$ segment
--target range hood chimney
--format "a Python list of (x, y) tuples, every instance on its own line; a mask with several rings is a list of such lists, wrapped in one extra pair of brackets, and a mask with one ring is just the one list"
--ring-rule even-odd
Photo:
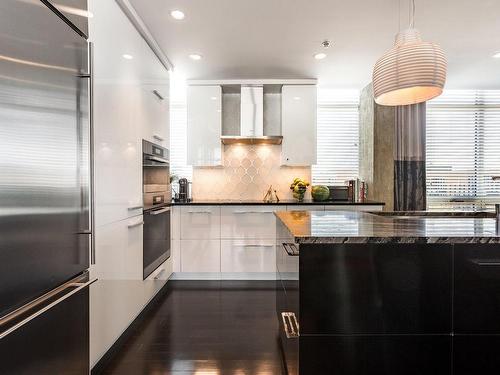
[(234, 144), (238, 143), (243, 144), (282, 144), (282, 136), (264, 136), (264, 98), (263, 85), (243, 85), (241, 88), (241, 106), (240, 111), (241, 115), (240, 124), (240, 135), (230, 136), (222, 136), (221, 139), (223, 144)]

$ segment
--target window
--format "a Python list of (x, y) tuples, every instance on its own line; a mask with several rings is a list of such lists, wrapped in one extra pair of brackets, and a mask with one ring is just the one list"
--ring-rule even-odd
[(491, 177), (495, 175), (500, 175), (500, 91), (481, 91), (446, 91), (443, 95), (427, 103), (427, 197), (429, 209), (450, 209), (475, 210), (489, 208), (495, 203), (500, 202), (500, 182), (493, 181)]
[(187, 106), (186, 87), (185, 82), (181, 79), (176, 79), (174, 75), (171, 75), (171, 84), (170, 95), (171, 99), (170, 106), (170, 121), (171, 125), (170, 132), (170, 159), (171, 163), (170, 168), (170, 173), (180, 178), (186, 178), (192, 182), (192, 167), (187, 164)]
[(312, 183), (327, 185), (344, 185), (347, 180), (357, 178), (359, 170), (359, 91), (351, 90), (338, 90), (318, 89), (317, 134), (317, 165), (312, 166)]

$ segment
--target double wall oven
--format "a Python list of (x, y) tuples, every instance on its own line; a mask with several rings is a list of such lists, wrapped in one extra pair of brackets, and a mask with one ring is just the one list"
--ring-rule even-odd
[(143, 192), (144, 208), (143, 261), (143, 278), (145, 279), (166, 260), (170, 257), (170, 246), (171, 196), (170, 175), (169, 150), (165, 148), (147, 141), (143, 139)]

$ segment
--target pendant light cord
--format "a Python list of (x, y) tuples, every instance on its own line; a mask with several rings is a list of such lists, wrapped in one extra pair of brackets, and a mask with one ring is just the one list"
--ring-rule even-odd
[(410, 28), (413, 29), (415, 25), (415, 0), (410, 0), (409, 13), (410, 24)]
[(401, 0), (398, 0), (398, 32), (402, 31), (401, 30)]

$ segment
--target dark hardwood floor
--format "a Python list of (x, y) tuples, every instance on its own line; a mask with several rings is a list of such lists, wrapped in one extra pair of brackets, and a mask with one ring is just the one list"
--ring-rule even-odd
[(178, 375), (196, 374), (201, 375), (278, 375), (282, 373), (281, 358), (277, 338), (277, 322), (275, 312), (275, 302), (274, 281), (168, 281), (167, 292), (147, 314), (144, 319), (133, 328), (130, 337), (105, 369), (103, 374), (110, 375), (142, 374), (161, 375), (167, 374)]

